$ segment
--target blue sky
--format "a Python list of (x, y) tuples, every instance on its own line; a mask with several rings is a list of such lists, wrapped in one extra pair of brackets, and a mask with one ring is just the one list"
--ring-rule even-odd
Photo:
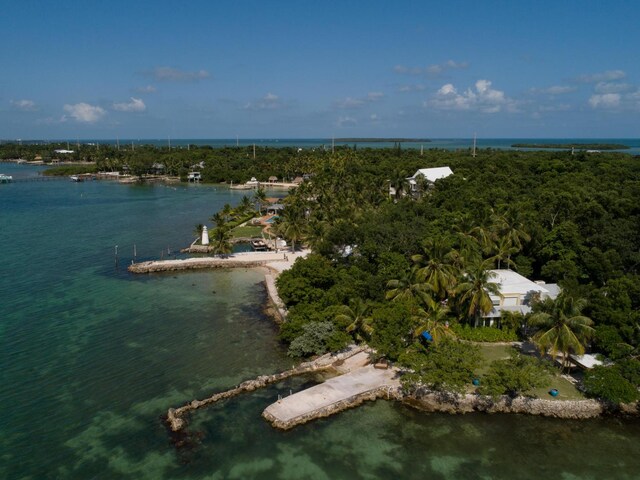
[(640, 138), (640, 65), (638, 61), (640, 1), (418, 1), (154, 1), (18, 1), (4, 3), (0, 23), (0, 138), (46, 139), (61, 138), (270, 138), (369, 136), (456, 137), (523, 137)]

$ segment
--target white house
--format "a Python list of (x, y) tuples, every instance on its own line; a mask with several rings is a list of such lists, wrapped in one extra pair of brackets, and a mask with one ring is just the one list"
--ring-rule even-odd
[(454, 173), (447, 165), (446, 167), (425, 168), (417, 170), (415, 174), (407, 179), (409, 182), (411, 191), (416, 192), (418, 188), (418, 182), (421, 176), (427, 181), (432, 184), (437, 180), (448, 177)]
[(53, 151), (58, 154), (73, 154), (74, 152), (74, 150), (62, 149), (57, 149)]
[[(453, 174), (453, 171), (447, 166), (443, 167), (427, 168), (417, 170), (413, 176), (407, 178), (411, 193), (418, 193), (419, 181), (422, 178), (431, 184), (440, 179), (445, 178)], [(391, 196), (395, 196), (396, 192), (394, 187), (389, 187), (389, 193)]]
[(532, 281), (514, 271), (505, 269), (490, 270), (491, 274), (490, 281), (499, 285), (499, 291), (497, 295), (490, 294), (493, 304), (493, 309), (484, 317), (487, 319), (486, 324), (492, 325), (495, 318), (499, 318), (504, 311), (518, 312), (524, 315), (531, 312), (531, 302), (534, 297), (540, 298), (542, 300), (546, 298), (555, 299), (561, 291), (557, 284), (547, 284), (542, 281)]

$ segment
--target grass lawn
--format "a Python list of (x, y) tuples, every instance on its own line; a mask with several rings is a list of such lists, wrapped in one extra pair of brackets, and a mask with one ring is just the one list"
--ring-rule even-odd
[(262, 227), (258, 226), (243, 226), (234, 228), (231, 232), (233, 238), (238, 238), (245, 237), (249, 238), (254, 237), (261, 237)]
[[(579, 400), (585, 398), (583, 394), (577, 390), (573, 384), (561, 376), (558, 370), (552, 374), (551, 382), (548, 387), (535, 389), (527, 393), (529, 395), (543, 399), (558, 400)], [(481, 354), (484, 361), (483, 365), (475, 372), (478, 377), (488, 373), (490, 364), (494, 361), (509, 358), (513, 347), (506, 345), (480, 345)], [(557, 397), (552, 397), (548, 392), (553, 388), (557, 389), (559, 393)]]
[[(544, 399), (555, 400), (582, 400), (586, 397), (570, 382), (557, 373), (553, 375), (549, 388), (540, 388), (532, 390), (528, 394)], [(559, 392), (558, 396), (552, 397), (548, 392), (553, 388), (557, 389)]]
[(483, 360), (483, 364), (476, 372), (477, 375), (482, 375), (488, 372), (490, 363), (496, 360), (505, 359), (509, 358), (513, 347), (506, 345), (488, 345), (480, 345), (480, 349)]

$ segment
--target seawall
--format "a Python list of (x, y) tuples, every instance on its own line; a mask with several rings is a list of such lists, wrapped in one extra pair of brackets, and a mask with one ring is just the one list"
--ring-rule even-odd
[(495, 397), (472, 394), (458, 394), (443, 392), (436, 392), (425, 390), (418, 390), (414, 392), (402, 394), (401, 402), (423, 411), (456, 414), (462, 414), (475, 412), (494, 413), (511, 413), (533, 415), (565, 419), (587, 419), (599, 417), (606, 414), (617, 413), (628, 415), (639, 415), (638, 404), (611, 405), (594, 399), (576, 400), (556, 400), (522, 397), (523, 396), (513, 398), (506, 396)]

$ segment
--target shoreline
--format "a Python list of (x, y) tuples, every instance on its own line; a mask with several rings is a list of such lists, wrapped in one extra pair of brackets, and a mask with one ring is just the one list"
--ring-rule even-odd
[[(513, 398), (504, 395), (495, 398), (472, 393), (459, 394), (418, 389), (408, 392), (399, 387), (392, 389), (385, 387), (366, 391), (341, 400), (319, 409), (313, 410), (295, 419), (284, 422), (280, 421), (267, 412), (263, 416), (275, 428), (287, 430), (303, 423), (326, 417), (357, 406), (367, 401), (386, 398), (425, 412), (454, 414), (483, 413), (525, 414), (565, 419), (589, 419), (613, 415), (640, 416), (640, 403), (632, 404), (610, 405), (596, 399), (572, 400), (554, 400), (521, 396)], [(217, 268), (261, 268), (264, 272), (267, 301), (264, 311), (278, 323), (285, 321), (287, 312), (285, 306), (277, 293), (276, 280), (278, 275), (291, 267), (297, 258), (306, 257), (310, 251), (304, 250), (295, 253), (241, 252), (225, 257), (213, 257), (143, 262), (129, 266), (128, 270), (133, 273), (155, 273), (172, 271)], [(241, 389), (248, 392), (255, 388)], [(278, 373), (272, 380), (277, 382)], [(213, 396), (222, 400), (218, 393)], [(401, 372), (396, 368), (391, 369), (396, 372)]]

